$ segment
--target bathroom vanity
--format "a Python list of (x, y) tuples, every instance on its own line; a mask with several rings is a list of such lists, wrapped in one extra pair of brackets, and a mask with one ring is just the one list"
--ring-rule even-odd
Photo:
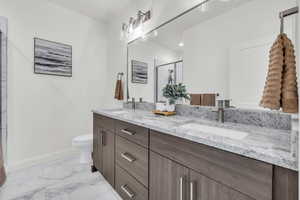
[[(290, 131), (281, 130), (230, 123), (220, 124), (216, 122), (200, 120), (190, 117), (180, 116), (166, 117), (156, 116), (147, 111), (122, 109), (124, 110), (94, 110), (94, 140), (92, 157), (94, 162), (94, 169), (99, 171), (119, 194), (123, 199), (148, 200), (298, 200), (298, 182), (297, 161), (293, 148), (291, 135)], [(212, 131), (223, 132), (227, 134), (234, 134), (227, 136)], [(213, 131), (212, 127), (218, 128)]]

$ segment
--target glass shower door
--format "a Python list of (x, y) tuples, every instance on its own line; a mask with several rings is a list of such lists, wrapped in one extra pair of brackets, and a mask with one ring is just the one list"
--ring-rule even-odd
[(156, 67), (156, 102), (166, 101), (167, 100), (164, 96), (163, 98), (163, 93), (162, 91), (165, 86), (169, 83), (171, 77), (173, 83), (179, 84), (177, 83), (182, 83), (183, 79), (182, 73), (183, 67), (183, 62), (182, 60), (174, 62), (164, 64), (157, 66)]

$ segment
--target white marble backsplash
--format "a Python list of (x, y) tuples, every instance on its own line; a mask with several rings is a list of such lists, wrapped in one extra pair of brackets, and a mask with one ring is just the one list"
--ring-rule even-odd
[[(292, 122), (292, 115), (276, 111), (258, 110), (242, 109), (234, 108), (225, 109), (225, 122), (229, 122), (250, 125), (275, 129), (287, 130), (291, 130)], [(216, 108), (212, 107), (204, 107), (185, 105), (176, 105), (176, 111), (178, 115), (185, 116), (192, 116), (201, 119), (217, 121), (217, 113), (215, 112)], [(136, 102), (136, 109), (150, 111), (154, 110), (155, 106), (153, 103), (149, 103), (143, 102), (144, 103)], [(131, 109), (132, 105), (129, 101), (129, 103), (124, 103), (124, 108)]]

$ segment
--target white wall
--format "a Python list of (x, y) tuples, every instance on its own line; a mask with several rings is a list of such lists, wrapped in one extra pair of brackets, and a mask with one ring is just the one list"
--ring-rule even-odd
[[(258, 106), (263, 90), (268, 65), (269, 49), (279, 33), (280, 23), (278, 16), (280, 11), (290, 8), (295, 6), (296, 0), (254, 0), (225, 14), (204, 22), (188, 30), (184, 34), (184, 73), (183, 71), (184, 82), (191, 93), (219, 93), (221, 98), (226, 98), (233, 99), (233, 105), (240, 107)], [(294, 39), (296, 33), (292, 29), (295, 25), (293, 18), (285, 19), (285, 29), (289, 36)]]
[[(154, 88), (155, 84), (154, 73), (155, 68), (154, 61), (158, 65), (174, 62), (180, 59), (179, 53), (171, 50), (163, 46), (153, 42), (147, 41), (139, 41), (129, 46), (128, 55), (129, 61), (128, 59), (129, 73), (129, 92), (130, 98), (134, 97), (137, 101), (141, 96), (143, 99), (143, 101), (150, 102), (154, 102)], [(132, 78), (131, 61), (136, 59), (137, 61), (144, 62), (148, 64), (148, 80), (147, 84), (139, 84), (131, 82)]]
[[(91, 110), (104, 104), (107, 69), (107, 43), (106, 26), (89, 18), (44, 1), (34, 0), (0, 0), (0, 15), (8, 18), (9, 33), (8, 38), (8, 153), (8, 163), (10, 167), (16, 167), (34, 159), (71, 149), (71, 141), (73, 137), (78, 135), (92, 133), (92, 115)], [(44, 75), (37, 75), (33, 73), (33, 37), (36, 37), (73, 45), (73, 77), (69, 78)]]

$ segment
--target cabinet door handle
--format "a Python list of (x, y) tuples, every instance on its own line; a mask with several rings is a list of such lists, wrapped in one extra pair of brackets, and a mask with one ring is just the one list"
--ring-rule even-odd
[(122, 185), (121, 188), (126, 194), (129, 198), (133, 199), (135, 196), (135, 194), (131, 191), (127, 185)]
[(180, 194), (180, 200), (183, 200), (185, 198), (183, 197), (184, 193), (183, 195), (184, 191), (183, 192), (184, 188), (183, 190), (184, 185), (183, 187), (184, 183), (184, 177), (180, 177), (179, 183), (180, 185), (180, 192), (179, 190)]
[(135, 161), (136, 160), (133, 156), (128, 153), (122, 153), (121, 156), (123, 158), (129, 162), (131, 162), (131, 163)]
[(195, 197), (194, 194), (195, 196), (194, 189), (195, 185), (194, 182), (190, 182), (190, 200), (194, 200), (195, 198)]
[(131, 136), (135, 135), (135, 132), (129, 131), (125, 129), (123, 129), (120, 131), (126, 134)]
[(101, 138), (103, 147), (104, 146), (106, 145), (105, 140), (106, 132), (104, 131), (102, 131)]

